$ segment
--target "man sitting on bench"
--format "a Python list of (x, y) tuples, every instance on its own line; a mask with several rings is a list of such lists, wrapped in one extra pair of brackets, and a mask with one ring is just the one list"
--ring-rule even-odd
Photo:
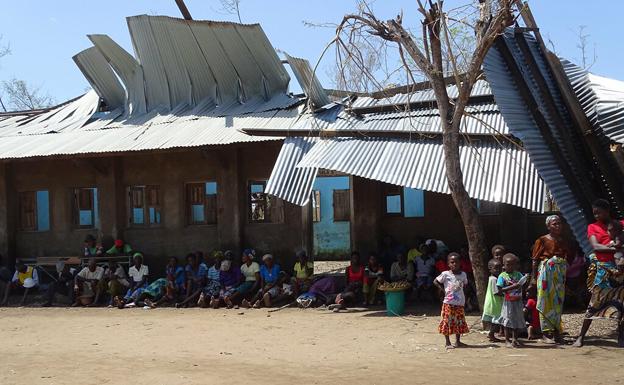
[(8, 301), (8, 297), (12, 291), (17, 291), (21, 293), (23, 292), (23, 296), (19, 304), (21, 306), (25, 305), (26, 296), (29, 291), (37, 289), (39, 285), (37, 270), (30, 266), (26, 266), (23, 262), (18, 262), (16, 266), (16, 270), (10, 283), (5, 291), (3, 300), (0, 305), (5, 306)]
[(74, 304), (74, 282), (76, 270), (75, 268), (71, 267), (63, 261), (59, 261), (56, 265), (56, 270), (58, 275), (58, 279), (50, 283), (47, 293), (47, 302), (42, 305), (44, 307), (49, 307), (53, 305), (55, 294), (57, 293), (68, 297), (70, 303)]

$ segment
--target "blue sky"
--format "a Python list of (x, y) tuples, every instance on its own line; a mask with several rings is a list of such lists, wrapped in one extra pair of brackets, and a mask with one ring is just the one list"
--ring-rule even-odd
[[(132, 53), (132, 49), (125, 19), (126, 15), (149, 14), (180, 16), (174, 0), (110, 0), (103, 2), (76, 0), (48, 1), (22, 0), (18, 1), (0, 0), (1, 7), (0, 20), (0, 33), (3, 43), (10, 43), (12, 55), (0, 59), (0, 80), (19, 78), (45, 90), (59, 102), (77, 96), (89, 86), (71, 59), (74, 54), (90, 46), (86, 34), (106, 33)], [(580, 56), (577, 46), (577, 26), (586, 25), (592, 51), (594, 44), (598, 58), (591, 71), (601, 75), (624, 80), (623, 51), (616, 34), (616, 27), (621, 24), (624, 11), (624, 1), (600, 0), (587, 1), (575, 0), (531, 0), (530, 4), (543, 34), (554, 42), (557, 53), (577, 62)], [(305, 57), (314, 63), (335, 32), (332, 28), (311, 28), (304, 25), (303, 20), (318, 23), (338, 23), (344, 14), (355, 10), (355, 0), (241, 0), (241, 18), (245, 23), (260, 22), (275, 47), (296, 56)], [(417, 25), (416, 0), (376, 0), (374, 7), (380, 18), (391, 18), (403, 9), (407, 24)], [(187, 5), (195, 19), (234, 20), (233, 16), (221, 12), (219, 0), (186, 0)], [(322, 68), (332, 65), (332, 60), (325, 60), (319, 73), (322, 82), (327, 86), (329, 82)], [(452, 0), (446, 3), (466, 3)]]

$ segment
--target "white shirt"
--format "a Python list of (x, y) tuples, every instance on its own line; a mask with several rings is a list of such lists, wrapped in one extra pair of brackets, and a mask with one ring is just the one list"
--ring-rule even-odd
[(111, 274), (109, 278), (113, 279), (113, 275), (117, 277), (117, 281), (122, 285), (126, 287), (130, 285), (127, 279), (127, 276), (123, 267), (118, 265), (113, 274)]
[(149, 275), (149, 270), (147, 265), (142, 264), (140, 268), (137, 271), (137, 269), (134, 265), (129, 268), (129, 275), (133, 280), (135, 282), (141, 282), (144, 278), (144, 277)]
[(441, 273), (435, 280), (444, 285), (445, 296), (443, 302), (446, 304), (457, 306), (464, 306), (465, 304), (464, 286), (468, 284), (467, 276), (465, 272), (462, 272), (456, 275), (452, 271), (448, 270)]
[(98, 265), (94, 271), (90, 271), (89, 267), (84, 267), (78, 274), (78, 276), (86, 280), (101, 280), (103, 276), (104, 272), (104, 268)]
[(259, 264), (256, 262), (252, 262), (251, 265), (243, 264), (240, 268), (241, 273), (245, 276), (245, 281), (256, 281), (256, 275), (254, 274), (259, 273), (260, 269)]

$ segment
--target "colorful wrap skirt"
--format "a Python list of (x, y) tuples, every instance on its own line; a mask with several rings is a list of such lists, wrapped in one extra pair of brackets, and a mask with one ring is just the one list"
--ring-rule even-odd
[(203, 289), (202, 291), (204, 295), (210, 298), (214, 298), (219, 296), (221, 288), (221, 285), (219, 280), (211, 279), (209, 279), (207, 284)]
[(470, 331), (465, 319), (464, 306), (457, 306), (444, 303), (442, 306), (441, 315), (441, 320), (438, 327), (439, 333), (447, 336), (455, 334), (465, 334)]
[(150, 284), (144, 289), (142, 293), (149, 295), (151, 299), (155, 300), (159, 300), (165, 294), (165, 290), (168, 282), (166, 278), (160, 278)]
[(566, 259), (554, 256), (549, 259), (541, 261), (538, 272), (537, 283), (537, 309), (539, 313), (539, 318), (542, 331), (549, 332), (557, 330), (561, 332), (563, 329), (561, 318), (565, 296), (565, 284), (567, 265)]
[(594, 253), (589, 256), (590, 265), (587, 272), (587, 287), (590, 292), (593, 292), (594, 285), (602, 289), (611, 288), (610, 280), (609, 279), (616, 269), (615, 263), (611, 261), (607, 262), (599, 262)]
[(624, 286), (620, 286), (616, 288), (602, 288), (598, 286), (595, 286), (592, 291), (592, 295), (585, 316), (588, 319), (614, 319), (621, 323), (624, 312)]

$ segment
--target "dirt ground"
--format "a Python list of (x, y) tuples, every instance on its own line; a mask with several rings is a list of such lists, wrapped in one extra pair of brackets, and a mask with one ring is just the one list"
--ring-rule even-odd
[[(405, 317), (386, 317), (382, 311), (357, 311), (341, 313), (312, 309), (288, 309), (272, 313), (266, 310), (136, 309), (0, 308), (0, 384), (147, 384), (151, 385), (200, 384), (391, 384), (446, 383), (480, 384), (517, 383), (615, 384), (624, 381), (624, 369), (621, 364), (624, 351), (616, 349), (610, 324), (592, 329), (585, 348), (551, 347), (538, 343), (527, 343), (527, 348), (511, 349), (489, 344), (476, 327), (464, 339), (469, 348), (444, 351), (442, 337), (435, 332), (438, 320), (435, 309), (429, 309), (427, 317), (418, 308)], [(469, 324), (478, 323), (478, 316), (468, 316)]]

